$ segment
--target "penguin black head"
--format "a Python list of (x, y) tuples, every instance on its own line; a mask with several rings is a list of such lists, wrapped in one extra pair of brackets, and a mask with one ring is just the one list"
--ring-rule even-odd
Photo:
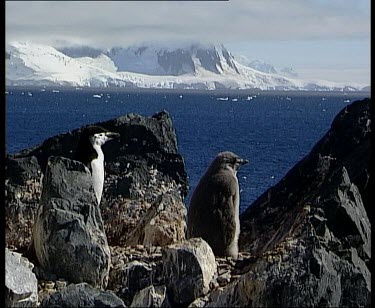
[(80, 161), (88, 167), (90, 168), (90, 162), (98, 157), (98, 151), (94, 148), (100, 149), (100, 147), (108, 141), (121, 136), (117, 133), (111, 132), (99, 126), (87, 126), (82, 132), (78, 144), (76, 154), (74, 159)]

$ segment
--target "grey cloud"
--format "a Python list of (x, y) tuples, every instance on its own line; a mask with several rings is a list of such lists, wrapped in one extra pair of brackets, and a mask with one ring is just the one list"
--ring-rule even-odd
[(321, 39), (370, 37), (370, 20), (366, 5), (368, 1), (336, 0), (328, 1), (316, 0), (312, 1), (288, 0), (279, 1), (273, 0), (264, 1), (256, 0), (232, 0), (225, 2), (192, 1), (182, 2), (154, 1), (139, 2), (135, 1), (123, 2), (119, 1), (109, 2), (44, 1), (40, 2), (28, 1), (6, 1), (6, 40), (16, 40), (20, 38), (27, 38), (40, 41), (68, 40), (90, 42), (109, 47), (120, 44), (129, 44), (139, 41), (176, 39), (226, 42), (231, 41), (305, 39)]

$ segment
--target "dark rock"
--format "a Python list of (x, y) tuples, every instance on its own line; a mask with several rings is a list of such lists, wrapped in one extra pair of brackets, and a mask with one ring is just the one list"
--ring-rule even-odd
[(154, 273), (153, 266), (141, 261), (134, 260), (124, 265), (120, 265), (113, 269), (110, 274), (111, 283), (110, 287), (115, 286), (116, 293), (124, 300), (127, 305), (130, 305), (132, 301), (135, 294), (141, 290), (152, 285), (153, 283), (153, 277)]
[[(106, 170), (109, 175), (130, 168), (136, 175), (136, 183), (141, 185), (146, 184), (139, 180), (146, 182), (149, 176), (145, 170), (148, 171), (151, 166), (160, 167), (160, 171), (165, 172), (166, 179), (173, 179), (177, 183), (182, 185), (181, 190), (186, 197), (188, 187), (187, 186), (186, 174), (182, 157), (177, 154), (177, 140), (170, 116), (167, 112), (163, 111), (151, 117), (145, 117), (135, 114), (131, 114), (107, 121), (94, 124), (113, 132), (120, 133), (120, 140), (103, 145), (103, 151), (105, 155), (106, 166)], [(71, 132), (55, 136), (45, 140), (41, 146), (20, 152), (19, 154), (15, 154), (14, 157), (26, 157), (35, 156), (37, 159), (42, 171), (44, 172), (49, 156), (61, 156), (73, 159), (80, 135), (84, 127)], [(123, 194), (121, 190), (116, 193)], [(129, 191), (135, 188), (129, 187)], [(113, 186), (111, 191), (115, 190)], [(127, 168), (128, 163), (131, 165)]]
[(159, 286), (155, 287), (152, 285), (140, 291), (135, 295), (131, 304), (130, 307), (171, 307), (169, 304), (168, 299), (166, 295), (166, 287), (164, 286)]
[(254, 254), (259, 258), (248, 267), (249, 272), (241, 276), (239, 281), (221, 290), (216, 290), (210, 294), (210, 305), (229, 306), (363, 306), (370, 305), (371, 288), (369, 263), (371, 259), (371, 226), (366, 209), (370, 208), (368, 201), (368, 183), (370, 176), (369, 158), (370, 130), (369, 110), (370, 100), (366, 99), (347, 106), (334, 120), (330, 131), (318, 142), (309, 155), (300, 162), (275, 186), (270, 189), (251, 205), (241, 217), (240, 249)]
[(8, 155), (6, 158), (6, 172), (8, 180), (11, 184), (16, 185), (23, 185), (27, 180), (34, 179), (39, 179), (41, 176), (41, 174), (37, 159), (33, 156), (25, 158), (13, 159)]
[(327, 180), (322, 190), (319, 206), (321, 205), (325, 215), (327, 229), (331, 232), (333, 236), (341, 242), (342, 249), (349, 249), (353, 248), (357, 249), (362, 259), (366, 261), (371, 259), (371, 225), (366, 213), (359, 191), (356, 186), (351, 181), (344, 166), (342, 170), (338, 170), (333, 173), (332, 177)]
[(151, 286), (158, 288), (164, 284), (164, 278), (162, 274), (163, 265), (162, 258), (161, 247), (145, 247), (141, 245), (139, 245), (132, 247), (128, 246), (124, 247), (111, 247), (112, 259), (112, 266), (110, 272), (110, 276), (108, 288), (114, 291), (118, 296), (122, 298), (127, 305), (131, 304), (135, 295), (142, 290)]
[[(358, 263), (354, 266), (323, 247), (317, 247), (318, 243), (299, 240), (290, 240), (281, 244), (274, 250), (261, 256), (248, 273), (241, 276), (239, 280), (225, 288), (215, 290), (210, 294), (208, 307), (262, 306), (269, 307), (306, 307), (327, 306), (331, 307), (354, 306), (369, 306), (370, 282), (370, 273), (365, 265)], [(310, 232), (311, 228), (307, 228), (306, 233)]]
[[(119, 240), (125, 236), (142, 217), (145, 212), (161, 193), (173, 189), (179, 192), (182, 201), (187, 194), (188, 190), (187, 178), (183, 158), (177, 152), (177, 140), (170, 116), (167, 112), (163, 111), (151, 117), (145, 117), (135, 114), (131, 114), (107, 121), (94, 124), (101, 126), (106, 129), (121, 134), (121, 138), (103, 146), (103, 150), (105, 157), (105, 180), (103, 194), (101, 203), (102, 213), (108, 240), (111, 245), (122, 244)], [(24, 192), (36, 190), (35, 184), (26, 181), (20, 175), (20, 170), (13, 161), (18, 162), (22, 160), (33, 160), (34, 168), (30, 165), (29, 170), (41, 170), (44, 174), (49, 156), (60, 156), (73, 159), (82, 128), (46, 139), (40, 146), (25, 150), (10, 156), (7, 161), (7, 174), (6, 195), (11, 196), (7, 205), (7, 226), (13, 233), (9, 232), (9, 244), (25, 247), (31, 236), (30, 226), (26, 228), (22, 241), (15, 236), (17, 228), (24, 228), (24, 219), (32, 222), (40, 196), (36, 192), (34, 200), (23, 201), (22, 208), (26, 208), (31, 212), (24, 218), (21, 213), (20, 218), (15, 219), (12, 213), (20, 208), (12, 195), (17, 195), (11, 183), (10, 175), (21, 185), (18, 190), (20, 198), (24, 200)], [(41, 175), (36, 180), (40, 179)]]
[[(39, 282), (40, 280), (49, 281), (54, 281), (58, 280), (58, 276), (55, 274), (50, 272), (49, 269), (46, 269), (41, 266), (42, 265), (38, 265), (34, 267), (33, 271), (35, 274)], [(36, 261), (37, 262), (38, 262), (37, 258), (35, 255)], [(34, 249), (33, 246), (32, 249)], [(35, 254), (35, 251), (34, 252)]]
[(41, 303), (40, 307), (98, 307), (126, 307), (122, 300), (116, 296), (113, 292), (107, 291), (103, 291), (95, 288), (86, 283), (81, 283), (77, 284), (72, 284), (65, 288), (61, 290), (55, 292), (49, 296), (44, 299)]
[(80, 162), (60, 157), (50, 157), (43, 183), (43, 190), (40, 204), (33, 229), (33, 242), (36, 255), (41, 266), (47, 271), (73, 282), (88, 282), (95, 286), (103, 287), (107, 286), (110, 262), (110, 252), (99, 207), (97, 206), (90, 173), (86, 167)]
[(34, 265), (20, 254), (9, 250), (6, 247), (5, 252), (5, 307), (32, 307), (37, 305), (38, 295), (37, 280), (34, 273), (32, 271)]
[(31, 241), (31, 233), (36, 211), (38, 207), (42, 189), (42, 181), (43, 175), (38, 164), (36, 157), (14, 158), (7, 156), (5, 161), (6, 175), (5, 205), (6, 239), (7, 245), (14, 247), (25, 253)]
[(287, 215), (295, 215), (298, 210), (310, 202), (315, 203), (314, 199), (318, 198), (325, 178), (336, 170), (340, 170), (345, 167), (351, 180), (359, 189), (366, 211), (370, 210), (371, 205), (368, 184), (370, 176), (370, 137), (371, 133), (369, 112), (370, 106), (370, 98), (361, 101), (357, 101), (346, 107), (336, 116), (328, 133), (319, 141), (308, 155), (288, 172), (286, 176), (276, 185), (268, 190), (249, 207), (241, 216), (241, 229), (240, 244), (243, 250), (250, 250), (254, 252), (262, 252), (279, 227), (289, 229), (281, 223)]

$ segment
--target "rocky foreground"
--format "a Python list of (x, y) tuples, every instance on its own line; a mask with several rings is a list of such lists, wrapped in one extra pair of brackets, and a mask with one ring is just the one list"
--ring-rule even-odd
[(80, 163), (71, 160), (82, 128), (48, 139), (41, 145), (6, 158), (6, 306), (79, 307), (158, 307), (181, 306), (185, 307), (284, 306), (371, 306), (371, 226), (368, 216), (370, 205), (370, 184), (373, 180), (370, 170), (370, 137), (371, 133), (370, 98), (350, 104), (337, 115), (330, 130), (305, 158), (301, 161), (277, 184), (255, 201), (241, 217), (240, 252), (238, 259), (215, 258), (209, 245), (199, 238), (186, 241), (186, 208), (184, 200), (189, 188), (183, 158), (178, 153), (176, 135), (168, 113), (162, 112), (148, 118), (133, 114), (97, 124), (111, 131), (121, 133), (121, 139), (102, 146), (106, 159), (106, 180), (100, 209), (96, 206), (89, 174)]

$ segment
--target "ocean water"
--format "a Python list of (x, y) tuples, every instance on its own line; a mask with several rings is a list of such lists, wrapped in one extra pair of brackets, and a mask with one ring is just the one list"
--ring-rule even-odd
[(333, 119), (344, 106), (358, 99), (365, 98), (366, 94), (354, 93), (262, 92), (255, 91), (217, 92), (160, 91), (146, 90), (61, 88), (8, 88), (6, 92), (6, 153), (14, 153), (26, 148), (42, 143), (46, 138), (75, 129), (81, 126), (114, 118), (132, 112), (146, 116), (150, 116), (164, 109), (169, 112), (176, 130), (179, 152), (184, 158), (189, 179), (190, 192), (187, 198), (187, 204), (194, 188), (210, 163), (220, 151), (230, 150), (251, 162), (242, 167), (238, 173), (241, 195), (241, 212), (270, 187), (274, 185), (300, 160), (307, 155), (315, 144), (329, 129)]

